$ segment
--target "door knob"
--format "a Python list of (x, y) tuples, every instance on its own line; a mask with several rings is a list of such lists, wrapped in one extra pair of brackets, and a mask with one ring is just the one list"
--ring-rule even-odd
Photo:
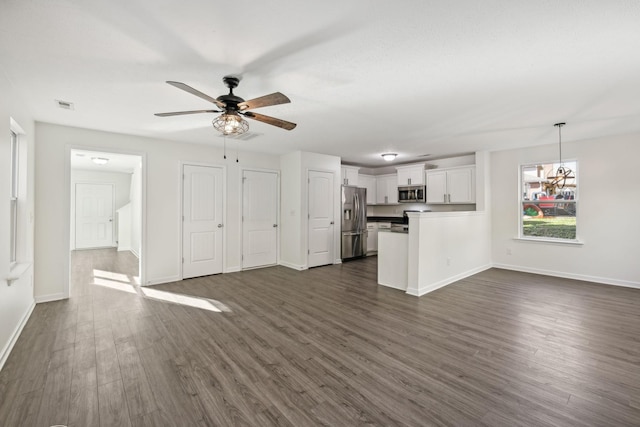
[(332, 221), (331, 220), (330, 225), (333, 225), (334, 223), (334, 221)]
[(218, 224), (217, 227), (219, 228), (223, 228), (223, 224)]
[(277, 226), (277, 224), (273, 224), (273, 227), (276, 228)]

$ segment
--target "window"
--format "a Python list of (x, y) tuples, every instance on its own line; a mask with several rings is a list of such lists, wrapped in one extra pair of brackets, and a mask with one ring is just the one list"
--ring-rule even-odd
[(10, 233), (10, 265), (13, 265), (17, 260), (17, 238), (18, 216), (18, 178), (19, 174), (18, 167), (18, 138), (16, 133), (10, 131), (10, 136), (11, 140), (10, 145), (10, 163), (11, 178), (10, 185), (10, 225), (9, 229)]
[(578, 184), (577, 173), (577, 161), (563, 162), (566, 173), (564, 178), (556, 177), (559, 165), (552, 163), (522, 165), (521, 170), (521, 200), (520, 238), (542, 240), (575, 241), (577, 234), (576, 220)]

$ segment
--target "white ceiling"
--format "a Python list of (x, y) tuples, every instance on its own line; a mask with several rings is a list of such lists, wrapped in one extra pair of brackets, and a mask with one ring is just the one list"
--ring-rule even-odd
[[(390, 151), (399, 153), (397, 162), (416, 160), (421, 155), (445, 156), (458, 153), (555, 143), (558, 137), (554, 122), (564, 121), (563, 142), (640, 131), (640, 1), (600, 0), (397, 1), (364, 0), (303, 2), (299, 1), (129, 0), (125, 2), (56, 0), (2, 0), (0, 17), (0, 69), (24, 97), (39, 121), (222, 147), (223, 141), (211, 126), (212, 114), (158, 118), (152, 113), (210, 108), (212, 104), (166, 84), (166, 80), (181, 81), (215, 97), (228, 92), (220, 79), (229, 73), (243, 76), (235, 94), (248, 99), (281, 90), (293, 103), (265, 108), (255, 111), (299, 124), (290, 132), (251, 120), (252, 138), (240, 142), (240, 149), (280, 154), (298, 149), (342, 156), (345, 162), (374, 166), (385, 164), (379, 154)], [(54, 99), (74, 102), (74, 111), (59, 109)]]

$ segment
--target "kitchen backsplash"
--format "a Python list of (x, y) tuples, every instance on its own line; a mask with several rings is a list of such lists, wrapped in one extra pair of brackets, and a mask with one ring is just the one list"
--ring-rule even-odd
[(430, 210), (434, 212), (470, 211), (475, 211), (477, 207), (473, 204), (467, 205), (468, 204), (458, 205), (436, 205), (405, 203), (407, 204), (395, 205), (371, 205), (367, 206), (367, 216), (402, 216), (403, 210)]

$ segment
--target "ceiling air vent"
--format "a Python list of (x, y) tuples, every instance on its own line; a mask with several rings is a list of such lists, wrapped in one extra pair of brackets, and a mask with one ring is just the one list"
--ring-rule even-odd
[(71, 102), (60, 100), (55, 100), (55, 101), (59, 108), (69, 110), (74, 110), (74, 104)]

